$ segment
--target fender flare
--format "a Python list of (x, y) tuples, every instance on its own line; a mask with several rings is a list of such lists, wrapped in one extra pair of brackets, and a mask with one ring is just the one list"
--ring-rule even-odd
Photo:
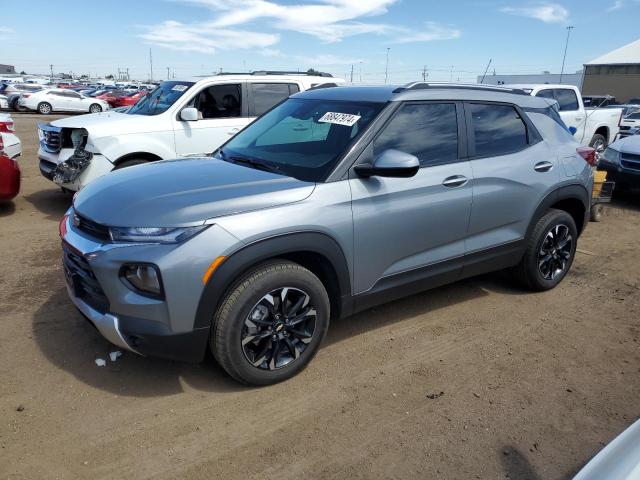
[(558, 188), (547, 194), (539, 204), (535, 211), (527, 230), (525, 238), (529, 238), (531, 233), (537, 222), (544, 214), (548, 210), (555, 204), (563, 200), (578, 200), (583, 204), (585, 211), (585, 217), (586, 221), (583, 225), (583, 230), (587, 223), (591, 205), (591, 196), (585, 187), (580, 184), (569, 184)]
[(325, 233), (315, 232), (294, 232), (271, 237), (251, 243), (230, 254), (216, 270), (205, 287), (199, 301), (194, 322), (194, 329), (210, 327), (215, 313), (219, 305), (230, 286), (242, 275), (255, 266), (267, 260), (292, 254), (306, 252), (320, 255), (328, 261), (336, 274), (337, 288), (340, 298), (342, 316), (349, 313), (350, 308), (351, 290), (350, 274), (346, 257), (338, 242)]

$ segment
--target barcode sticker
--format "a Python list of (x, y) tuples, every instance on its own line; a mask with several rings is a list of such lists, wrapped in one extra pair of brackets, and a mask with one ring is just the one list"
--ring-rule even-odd
[(326, 112), (319, 120), (320, 123), (329, 123), (342, 125), (352, 127), (361, 117), (361, 116), (350, 114), (331, 112)]

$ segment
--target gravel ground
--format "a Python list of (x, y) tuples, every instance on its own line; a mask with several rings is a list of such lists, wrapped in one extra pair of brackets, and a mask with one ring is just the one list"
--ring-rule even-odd
[[(197, 366), (143, 358), (127, 353), (112, 363), (107, 356), (113, 349), (76, 311), (66, 297), (61, 267), (57, 223), (71, 199), (38, 174), (36, 114), (13, 115), (24, 147), (22, 192), (14, 202), (0, 207), (0, 245), (2, 253), (0, 297), (0, 478), (102, 478), (269, 479), (311, 478), (568, 479), (603, 446), (640, 416), (640, 260), (637, 247), (640, 230), (640, 197), (622, 197), (606, 209), (603, 223), (590, 224), (581, 240), (572, 272), (556, 290), (540, 294), (524, 293), (499, 274), (475, 278), (389, 304), (332, 324), (324, 346), (306, 371), (286, 383), (257, 390), (236, 385), (211, 359)], [(108, 360), (104, 368), (94, 364), (97, 357)]]

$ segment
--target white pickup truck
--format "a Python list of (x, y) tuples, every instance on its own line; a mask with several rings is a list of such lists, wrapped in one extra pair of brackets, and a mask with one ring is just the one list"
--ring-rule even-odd
[(582, 99), (581, 93), (577, 87), (570, 85), (536, 84), (518, 84), (507, 86), (521, 89), (530, 95), (547, 98), (558, 101), (559, 107), (559, 112), (562, 119), (569, 128), (573, 127), (575, 131), (574, 136), (579, 143), (595, 148), (598, 154), (602, 154), (607, 145), (615, 140), (619, 132), (620, 122), (622, 118), (622, 108), (585, 108)]
[(209, 154), (263, 113), (290, 95), (321, 85), (334, 85), (345, 81), (326, 74), (317, 75), (277, 72), (256, 72), (252, 74), (223, 74), (205, 78), (166, 81), (124, 113), (110, 111), (67, 118), (38, 126), (40, 145), (38, 153), (41, 174), (66, 190), (77, 191), (94, 179), (113, 170), (151, 161)]

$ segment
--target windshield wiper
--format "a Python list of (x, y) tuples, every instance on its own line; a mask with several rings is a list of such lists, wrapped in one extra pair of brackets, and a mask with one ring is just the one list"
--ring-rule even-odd
[(257, 169), (273, 173), (282, 174), (279, 167), (274, 165), (267, 164), (259, 160), (248, 157), (234, 155), (232, 156), (227, 156), (224, 151), (220, 148), (219, 153), (223, 160), (231, 161), (232, 163), (246, 165), (251, 167)]

